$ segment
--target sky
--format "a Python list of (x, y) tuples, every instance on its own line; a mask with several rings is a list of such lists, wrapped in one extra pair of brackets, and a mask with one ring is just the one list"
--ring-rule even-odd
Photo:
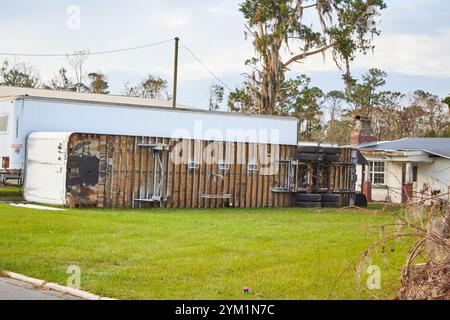
[[(61, 1), (45, 0), (35, 1), (16, 0), (3, 3), (0, 13), (0, 52), (33, 53), (70, 53), (76, 50), (102, 51), (120, 49), (158, 42), (179, 37), (181, 41), (179, 60), (179, 72), (178, 101), (183, 104), (206, 108), (209, 86), (218, 81), (194, 59), (186, 48), (190, 49), (201, 62), (231, 89), (241, 85), (247, 70), (244, 64), (245, 60), (254, 55), (250, 39), (245, 39), (244, 19), (238, 9), (241, 0), (151, 0), (99, 0), (95, 1), (81, 0)], [(450, 0), (386, 0), (388, 8), (382, 12), (380, 25), (382, 36), (375, 38), (375, 51), (363, 56), (358, 56), (352, 67), (355, 76), (360, 76), (373, 66), (389, 72), (386, 89), (410, 93), (417, 89), (422, 89), (443, 97), (450, 95), (450, 19)], [(106, 55), (89, 56), (85, 65), (85, 71), (100, 71), (108, 75), (111, 94), (122, 94), (125, 83), (136, 84), (148, 74), (158, 75), (169, 80), (170, 92), (173, 72), (173, 41), (141, 50)], [(291, 74), (305, 73), (311, 77), (312, 84), (326, 91), (344, 88), (340, 73), (332, 59), (316, 56), (296, 65)], [(62, 65), (70, 70), (65, 57), (40, 57), (0, 56), (16, 63), (25, 62), (33, 64), (39, 70), (43, 80), (48, 81)]]

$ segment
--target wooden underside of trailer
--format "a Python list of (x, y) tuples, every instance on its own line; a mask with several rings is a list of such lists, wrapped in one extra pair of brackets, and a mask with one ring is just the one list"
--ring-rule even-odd
[(317, 148), (282, 145), (171, 139), (164, 138), (82, 134), (72, 134), (69, 140), (67, 171), (67, 192), (66, 201), (69, 206), (90, 206), (115, 208), (170, 207), (168, 208), (271, 207), (286, 207), (303, 206), (299, 202), (299, 194), (320, 194), (336, 195), (331, 198), (326, 196), (312, 197), (310, 201), (315, 208), (321, 200), (325, 205), (340, 206), (349, 205), (354, 195), (356, 172), (351, 149), (341, 148)]
[(67, 201), (70, 206), (89, 206), (123, 208), (150, 207), (191, 208), (242, 207), (287, 207), (295, 205), (295, 198), (292, 193), (273, 192), (273, 189), (285, 184), (289, 176), (288, 169), (277, 162), (295, 158), (296, 146), (243, 143), (166, 139), (162, 138), (79, 134), (73, 134), (69, 140), (67, 174)]

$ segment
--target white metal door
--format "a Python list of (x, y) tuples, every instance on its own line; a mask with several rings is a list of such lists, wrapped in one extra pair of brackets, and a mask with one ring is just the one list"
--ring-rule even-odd
[(67, 147), (69, 138), (72, 133), (31, 133), (27, 140), (27, 150), (24, 194), (25, 200), (41, 203), (59, 205), (65, 205), (66, 181)]

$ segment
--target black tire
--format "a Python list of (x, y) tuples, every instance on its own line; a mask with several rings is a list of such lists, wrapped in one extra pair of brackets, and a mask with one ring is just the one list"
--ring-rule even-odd
[(299, 208), (320, 208), (322, 207), (320, 202), (296, 202), (296, 207)]
[(338, 202), (322, 202), (321, 205), (322, 208), (341, 208), (342, 206), (340, 201)]
[(361, 193), (357, 193), (355, 196), (355, 206), (362, 207), (366, 207), (368, 206), (368, 202), (366, 197), (365, 195)]
[(319, 202), (319, 204), (322, 200), (321, 199), (321, 195), (319, 194), (296, 194), (296, 198), (295, 196), (296, 202)]
[(342, 198), (340, 194), (322, 194), (321, 197), (321, 202), (340, 202)]
[(339, 162), (341, 158), (341, 156), (339, 155), (329, 154), (325, 154), (323, 157), (323, 161), (334, 162)]
[(297, 149), (297, 153), (321, 153), (323, 148), (322, 147), (314, 146), (299, 146)]
[(297, 153), (296, 160), (303, 161), (323, 161), (323, 154), (307, 153)]
[(340, 155), (341, 155), (342, 151), (342, 149), (341, 148), (333, 147), (327, 147), (323, 148), (323, 153), (329, 154)]

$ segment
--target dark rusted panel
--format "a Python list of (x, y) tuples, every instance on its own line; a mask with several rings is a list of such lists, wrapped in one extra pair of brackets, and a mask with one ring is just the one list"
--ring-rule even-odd
[(97, 206), (100, 171), (100, 136), (96, 135), (74, 134), (69, 138), (69, 143), (67, 165), (67, 179), (66, 183), (67, 193), (67, 201), (70, 206)]
[(83, 185), (84, 186), (96, 186), (99, 181), (99, 158), (95, 156), (72, 155), (68, 157), (67, 168), (68, 172), (67, 177), (67, 187)]

